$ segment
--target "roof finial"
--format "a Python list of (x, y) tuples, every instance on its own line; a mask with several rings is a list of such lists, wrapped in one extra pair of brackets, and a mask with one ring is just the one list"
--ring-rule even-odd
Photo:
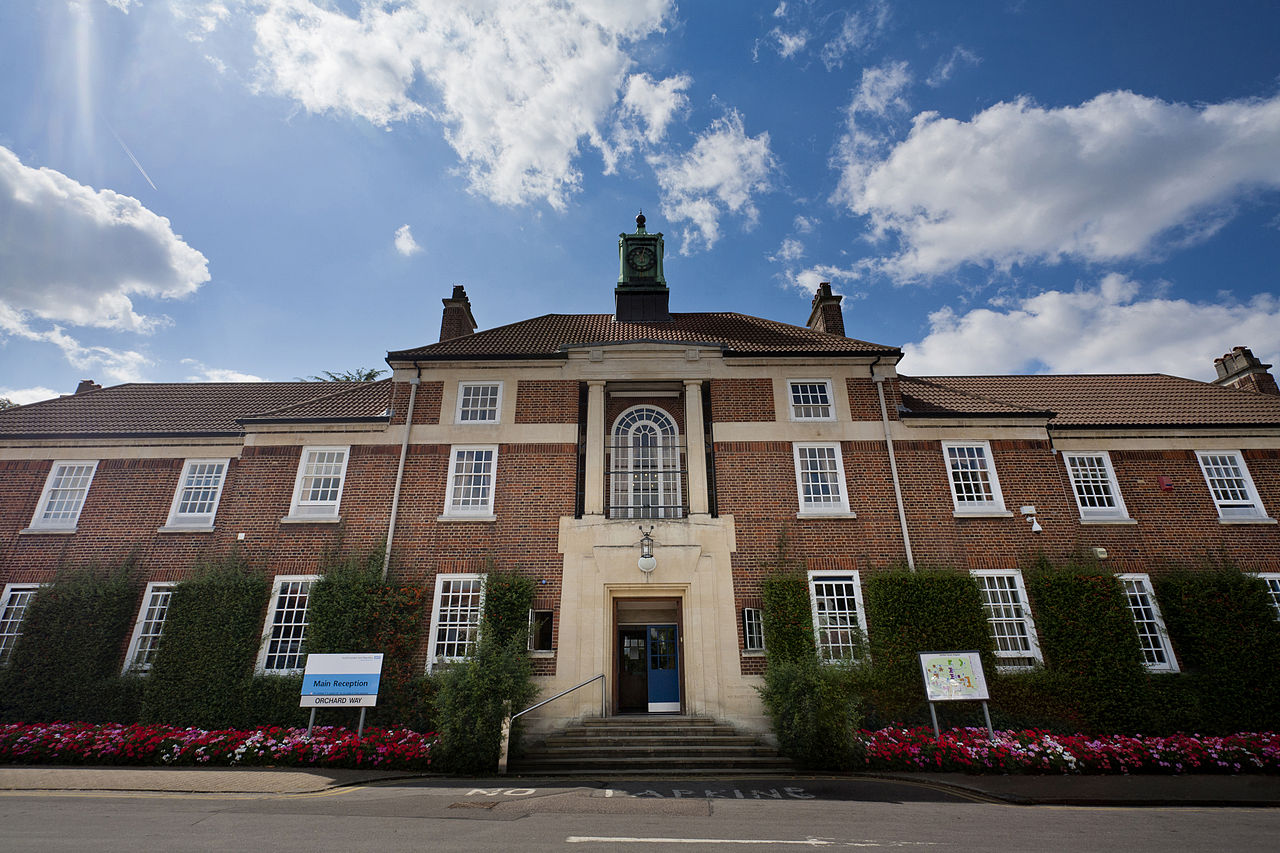
[(643, 232), (645, 229), (646, 218), (641, 210), (636, 217), (637, 232)]

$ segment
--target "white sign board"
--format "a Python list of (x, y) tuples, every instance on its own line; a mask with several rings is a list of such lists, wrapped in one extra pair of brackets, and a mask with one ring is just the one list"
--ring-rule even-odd
[(990, 699), (979, 653), (975, 651), (957, 651), (953, 652), (920, 652), (919, 657), (928, 701), (974, 701)]
[(376, 707), (383, 657), (382, 653), (362, 654), (308, 654), (306, 662), (300, 707)]

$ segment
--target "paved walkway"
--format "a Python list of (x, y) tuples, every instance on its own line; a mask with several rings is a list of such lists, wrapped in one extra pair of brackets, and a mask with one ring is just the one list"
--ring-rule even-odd
[[(1203, 806), (1251, 806), (1280, 807), (1280, 776), (1251, 775), (1125, 776), (976, 776), (953, 773), (796, 776), (797, 780), (808, 778), (827, 780), (877, 778), (936, 788), (1009, 803), (1032, 805)], [(0, 766), (0, 792), (41, 791), (205, 793), (261, 795), (306, 794), (365, 784), (403, 780), (437, 780), (443, 785), (465, 784), (445, 777), (391, 771), (272, 769), (23, 766)], [(562, 787), (569, 781), (521, 776), (520, 786), (537, 786), (541, 780)], [(606, 776), (598, 780), (570, 780), (586, 788), (607, 783)], [(475, 782), (481, 786), (501, 786), (506, 779), (494, 777)]]
[(412, 776), (405, 773), (335, 769), (330, 770), (124, 767), (0, 766), (0, 791), (127, 791), (201, 793), (286, 794), (313, 793), (339, 787)]

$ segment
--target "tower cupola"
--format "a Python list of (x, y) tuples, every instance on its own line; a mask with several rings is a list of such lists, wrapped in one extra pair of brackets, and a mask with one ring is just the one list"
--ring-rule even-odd
[(663, 270), (664, 252), (663, 234), (659, 232), (651, 234), (645, 230), (645, 216), (641, 212), (636, 218), (636, 231), (630, 234), (624, 233), (619, 234), (619, 251), (620, 273), (615, 291), (615, 319), (620, 322), (655, 321), (670, 321), (669, 294)]

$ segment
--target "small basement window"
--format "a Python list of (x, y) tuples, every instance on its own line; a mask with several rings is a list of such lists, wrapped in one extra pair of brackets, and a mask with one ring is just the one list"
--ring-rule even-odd
[(554, 652), (553, 638), (554, 634), (554, 610), (529, 610), (529, 650), (536, 652)]

